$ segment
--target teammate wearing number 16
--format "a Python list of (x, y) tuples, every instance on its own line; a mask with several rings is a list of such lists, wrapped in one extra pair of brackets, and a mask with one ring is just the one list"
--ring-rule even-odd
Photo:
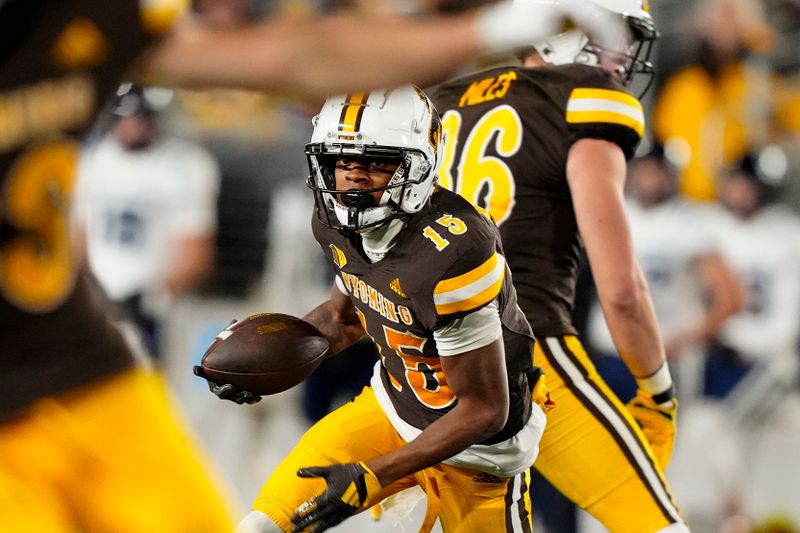
[(315, 120), (315, 130), (307, 151), (311, 172), (309, 184), (316, 197), (315, 237), (338, 271), (330, 298), (304, 318), (325, 334), (334, 354), (368, 333), (382, 353), (369, 388), (313, 426), (270, 476), (240, 527), (240, 532), (322, 531), (402, 490), (418, 485), (427, 493), (428, 509), (422, 531), (428, 531), (437, 517), (446, 533), (531, 531), (528, 469), (535, 459), (550, 403), (541, 371), (532, 366), (533, 335), (518, 306), (495, 225), (464, 199), (435, 185), (440, 155), (441, 123), (427, 96), (412, 86), (329, 99)]
[[(628, 88), (635, 78), (652, 77), (653, 67), (647, 60), (657, 29), (641, 0), (587, 0), (584, 8), (599, 10), (617, 19), (621, 29), (616, 36), (599, 38), (574, 29), (543, 39), (520, 51), (522, 66), (501, 67), (444, 83), (429, 92), (442, 117), (446, 151), (440, 170), (442, 184), (488, 210), (498, 223), (521, 306), (537, 338), (534, 363), (544, 369), (558, 407), (549, 418), (535, 467), (562, 493), (596, 517), (613, 533), (642, 533), (687, 531), (662, 474), (668, 463), (674, 437), (676, 406), (673, 387), (647, 286), (634, 255), (623, 203), (626, 159), (632, 157), (645, 129), (642, 106)], [(638, 395), (626, 406), (609, 390), (586, 354), (571, 318), (581, 245), (587, 250), (602, 307), (618, 351), (639, 384)], [(541, 0), (515, 0), (520, 4), (535, 4)]]

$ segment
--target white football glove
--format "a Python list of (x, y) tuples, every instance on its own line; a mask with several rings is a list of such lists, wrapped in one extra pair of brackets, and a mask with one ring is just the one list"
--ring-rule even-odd
[(609, 43), (618, 41), (620, 35), (624, 35), (625, 29), (621, 18), (585, 0), (505, 0), (481, 10), (476, 18), (476, 28), (488, 53), (507, 51), (532, 44), (576, 26), (598, 43)]

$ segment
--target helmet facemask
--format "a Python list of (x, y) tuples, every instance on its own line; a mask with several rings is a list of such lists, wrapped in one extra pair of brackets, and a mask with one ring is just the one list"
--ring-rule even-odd
[(588, 46), (596, 48), (600, 52), (612, 57), (616, 56), (622, 58), (624, 62), (624, 73), (620, 80), (626, 87), (630, 87), (636, 78), (637, 90), (633, 91), (640, 98), (645, 94), (652, 84), (655, 72), (654, 65), (649, 61), (654, 41), (657, 37), (657, 32), (652, 22), (645, 19), (624, 15), (625, 27), (628, 31), (624, 41), (615, 46), (605, 48), (601, 45), (589, 42)]
[[(391, 147), (344, 145), (327, 145), (313, 142), (305, 147), (310, 171), (307, 185), (314, 191), (318, 218), (327, 226), (345, 232), (359, 232), (380, 226), (403, 214), (404, 200), (407, 204), (412, 186), (419, 186), (427, 173), (413, 170), (426, 166), (424, 155), (420, 151)], [(336, 185), (336, 166), (342, 159), (364, 169), (371, 164), (378, 168), (387, 164), (398, 165), (384, 187), (341, 190)], [(379, 200), (375, 200), (375, 192), (382, 192)]]
[[(630, 90), (640, 98), (646, 93), (652, 83), (655, 71), (650, 59), (653, 44), (658, 35), (649, 14), (643, 13), (637, 16), (612, 11), (613, 15), (621, 17), (620, 31), (612, 39), (608, 36), (593, 38), (578, 29), (573, 29), (534, 44), (534, 47), (545, 62), (555, 65), (576, 63), (600, 66), (613, 73), (623, 85), (630, 87), (636, 78), (636, 87)], [(595, 9), (606, 9), (596, 5)]]

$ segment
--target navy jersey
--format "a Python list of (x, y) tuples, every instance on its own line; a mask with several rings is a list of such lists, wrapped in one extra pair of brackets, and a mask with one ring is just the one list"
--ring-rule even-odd
[(497, 68), (447, 82), (430, 90), (429, 94), (442, 116), (445, 152), (440, 172), (440, 183), (488, 210), (499, 226), (521, 305), (537, 336), (576, 334), (571, 318), (580, 248), (580, 241), (566, 173), (567, 154), (572, 144), (582, 138), (603, 139), (617, 144), (628, 158), (632, 156), (644, 130), (642, 107), (609, 73), (598, 67), (573, 64), (561, 66), (531, 68), (513, 67)]
[(130, 367), (132, 359), (119, 334), (104, 317), (102, 307), (95, 302), (88, 274), (72, 253), (68, 220), (80, 139), (92, 123), (103, 100), (116, 89), (125, 68), (155, 36), (153, 31), (163, 20), (160, 14), (141, 10), (137, 0), (9, 0), (0, 6), (0, 346), (0, 416), (7, 416), (27, 406), (40, 397), (68, 390), (98, 377)]
[(458, 401), (447, 382), (433, 335), (434, 331), (497, 299), (502, 326), (511, 403), (508, 421), (505, 428), (486, 442), (499, 442), (513, 436), (529, 420), (531, 409), (530, 388), (535, 375), (532, 366), (532, 333), (516, 302), (516, 296), (503, 255), (496, 226), (462, 198), (449, 191), (437, 188), (427, 206), (408, 219), (396, 243), (381, 261), (372, 264), (364, 255), (358, 243), (338, 232), (322, 225), (315, 216), (313, 227), (316, 239), (329, 254), (368, 334), (378, 345), (381, 355), (381, 380), (396, 412), (405, 422), (421, 430), (454, 407)]

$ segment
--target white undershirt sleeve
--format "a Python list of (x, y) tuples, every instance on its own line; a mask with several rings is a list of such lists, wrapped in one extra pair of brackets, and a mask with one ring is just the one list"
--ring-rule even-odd
[(433, 332), (434, 339), (440, 356), (450, 356), (459, 354), (486, 346), (502, 336), (502, 326), (496, 300), (481, 308)]
[(335, 284), (336, 286), (343, 295), (347, 296), (348, 292), (343, 281), (339, 275), (337, 274), (335, 277)]

